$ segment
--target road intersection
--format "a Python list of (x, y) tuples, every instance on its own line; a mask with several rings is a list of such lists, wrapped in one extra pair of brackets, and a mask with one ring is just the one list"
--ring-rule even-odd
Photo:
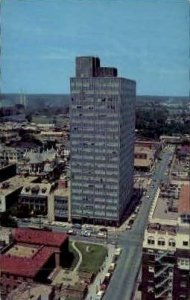
[[(174, 151), (174, 148), (166, 148), (161, 155), (161, 160), (158, 161), (152, 173), (151, 182), (147, 190), (146, 195), (143, 196), (141, 200), (141, 205), (131, 230), (116, 229), (108, 230), (108, 239), (99, 239), (95, 234), (88, 237), (80, 236), (80, 230), (76, 230), (76, 235), (71, 235), (69, 239), (77, 241), (84, 241), (92, 243), (112, 244), (117, 245), (122, 248), (122, 252), (120, 258), (117, 263), (117, 266), (114, 272), (110, 283), (103, 299), (106, 300), (131, 300), (140, 266), (142, 253), (142, 246), (145, 228), (148, 221), (148, 216), (154, 197), (161, 182), (167, 182), (167, 173), (168, 167), (172, 159)], [(71, 225), (63, 227), (62, 225), (50, 226), (53, 231), (67, 232)], [(28, 224), (20, 222), (19, 226), (32, 225), (32, 222)], [(126, 228), (123, 225), (122, 228)]]
[(112, 278), (105, 295), (103, 300), (131, 300), (134, 290), (136, 280), (140, 266), (142, 254), (142, 247), (144, 232), (146, 225), (148, 221), (148, 217), (151, 205), (155, 195), (161, 181), (166, 180), (166, 173), (168, 165), (172, 158), (174, 149), (171, 148), (162, 153), (161, 160), (157, 164), (152, 176), (152, 180), (153, 184), (151, 184), (142, 200), (142, 204), (137, 217), (135, 221), (131, 230), (121, 233), (118, 237), (117, 245), (123, 249), (123, 250), (115, 271)]

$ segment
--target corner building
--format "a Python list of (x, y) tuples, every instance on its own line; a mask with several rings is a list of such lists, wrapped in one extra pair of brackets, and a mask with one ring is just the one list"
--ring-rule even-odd
[(190, 184), (184, 184), (185, 180), (181, 183), (170, 183), (170, 187), (167, 187), (168, 191), (164, 188), (158, 189), (157, 194), (154, 200), (149, 216), (149, 222), (145, 231), (143, 244), (142, 267), (142, 300), (190, 300), (190, 200)]
[(71, 133), (71, 207), (72, 219), (98, 223), (113, 224), (118, 225), (125, 210), (129, 203), (133, 192), (134, 143), (135, 125), (135, 112), (136, 82), (131, 80), (117, 77), (117, 68), (100, 67), (100, 59), (95, 57), (76, 57), (76, 77), (70, 79), (71, 97), (70, 113)]

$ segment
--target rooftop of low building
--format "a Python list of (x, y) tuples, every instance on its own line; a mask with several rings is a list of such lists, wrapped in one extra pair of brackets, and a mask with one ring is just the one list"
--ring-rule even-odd
[(1, 272), (11, 274), (18, 276), (22, 276), (29, 277), (33, 278), (45, 264), (49, 259), (65, 242), (68, 238), (68, 234), (41, 230), (24, 228), (17, 228), (13, 230), (13, 237), (14, 243), (5, 253), (0, 255), (0, 260)]
[(33, 194), (40, 196), (45, 196), (49, 195), (49, 192), (50, 194), (52, 188), (52, 184), (48, 183), (31, 183), (27, 185), (26, 185), (22, 188), (21, 195), (35, 195)]
[(157, 232), (165, 234), (166, 232), (171, 235), (175, 235), (176, 233), (176, 227), (171, 225), (162, 225), (158, 223), (149, 223), (147, 229), (147, 230), (149, 233), (153, 233)]
[(47, 296), (51, 294), (53, 287), (49, 285), (47, 285), (35, 283), (27, 284), (29, 283), (22, 283), (19, 287), (15, 289), (7, 296), (7, 300), (27, 300), (29, 299), (34, 300), (38, 300), (40, 296)]
[(186, 213), (190, 213), (190, 183), (188, 184), (186, 184), (181, 187), (180, 195), (179, 200), (179, 207), (178, 209), (180, 214)]
[(25, 243), (43, 245), (55, 247), (60, 247), (68, 237), (67, 234), (63, 233), (40, 230), (37, 230), (25, 228), (17, 228), (13, 230), (14, 234), (14, 238), (17, 242), (21, 242)]
[(177, 226), (178, 222), (178, 218), (184, 214), (189, 213), (190, 213), (190, 184), (188, 183), (184, 184), (184, 181), (180, 181), (177, 183), (162, 184), (158, 192), (158, 197), (156, 198), (155, 199), (153, 203), (152, 210), (149, 216), (149, 226), (154, 226), (150, 224), (158, 223), (161, 227), (161, 223), (165, 226), (169, 225), (168, 226), (172, 225), (173, 226)]
[(31, 183), (32, 182), (36, 181), (38, 178), (39, 177), (29, 176), (26, 177), (24, 176), (17, 175), (7, 180), (0, 183), (0, 186), (1, 194), (5, 196), (13, 192), (18, 189), (23, 187), (23, 186)]

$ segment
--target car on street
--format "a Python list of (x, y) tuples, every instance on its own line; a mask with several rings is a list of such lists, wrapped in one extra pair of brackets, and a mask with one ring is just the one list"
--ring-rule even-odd
[(92, 236), (91, 235), (91, 232), (87, 230), (83, 230), (82, 232), (81, 230), (81, 236), (88, 237)]
[(99, 300), (103, 299), (103, 297), (105, 292), (104, 291), (100, 291), (96, 294), (95, 299), (95, 300)]
[(139, 205), (137, 206), (136, 207), (134, 212), (137, 213), (138, 213), (140, 206)]
[(103, 227), (98, 230), (101, 232), (107, 232), (108, 230), (109, 229)]
[(86, 228), (85, 226), (85, 230), (87, 230), (93, 232), (94, 230), (95, 229), (91, 226), (87, 226)]
[(66, 232), (70, 235), (76, 235), (76, 232), (72, 229), (70, 229)]
[(78, 229), (82, 229), (82, 225), (78, 223), (75, 223), (75, 225), (74, 223), (72, 227)]
[(26, 218), (22, 219), (21, 218), (21, 222), (30, 222), (30, 220)]
[(104, 232), (98, 232), (96, 236), (98, 238), (106, 238), (106, 233)]

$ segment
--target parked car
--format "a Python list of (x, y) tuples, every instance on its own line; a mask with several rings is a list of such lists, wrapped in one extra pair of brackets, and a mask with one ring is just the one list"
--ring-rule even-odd
[(81, 235), (86, 237), (90, 237), (91, 235), (91, 233), (89, 231), (85, 230), (86, 231), (81, 231)]
[(98, 232), (96, 236), (98, 238), (106, 238), (106, 233), (104, 232)]
[(66, 232), (70, 235), (76, 235), (76, 232), (72, 229), (70, 229)]
[(23, 222), (30, 222), (30, 220), (26, 218), (20, 220)]
[(80, 229), (82, 229), (82, 225), (78, 223), (74, 224), (73, 223), (73, 228)]
[(85, 230), (92, 232), (94, 231), (94, 228), (92, 226), (88, 226), (84, 228), (87, 229)]
[(131, 225), (127, 224), (125, 229), (128, 230), (132, 229), (131, 228)]
[(95, 300), (101, 300), (103, 297), (105, 292), (101, 290), (101, 291), (98, 292), (95, 297)]
[(107, 228), (106, 228), (103, 227), (98, 230), (101, 232), (107, 232), (108, 231)]

